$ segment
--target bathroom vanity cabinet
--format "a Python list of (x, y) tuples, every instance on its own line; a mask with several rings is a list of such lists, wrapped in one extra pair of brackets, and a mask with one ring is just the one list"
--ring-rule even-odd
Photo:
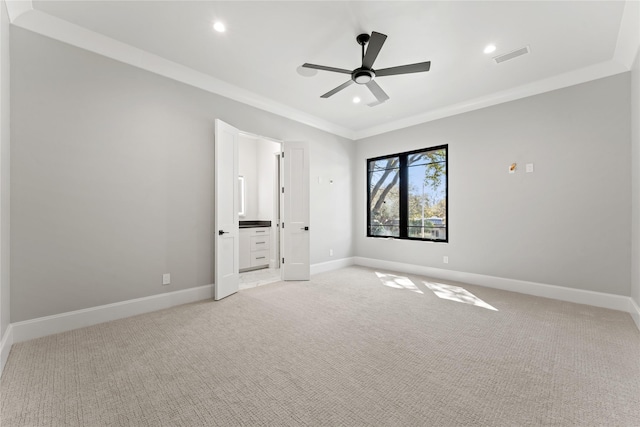
[(267, 226), (241, 226), (239, 232), (240, 241), (239, 242), (239, 270), (244, 271), (268, 267), (270, 260), (270, 238), (271, 230), (270, 221), (265, 221), (270, 224)]

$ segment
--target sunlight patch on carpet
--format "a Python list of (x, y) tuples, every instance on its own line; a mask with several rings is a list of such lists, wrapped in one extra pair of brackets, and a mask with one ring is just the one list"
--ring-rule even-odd
[(382, 283), (384, 285), (392, 288), (399, 289), (407, 290), (421, 294), (424, 293), (407, 277), (377, 272), (374, 274), (376, 274)]
[(494, 311), (498, 311), (497, 309), (482, 300), (463, 288), (456, 286), (424, 281), (423, 283), (430, 289), (440, 298), (454, 301), (481, 307)]

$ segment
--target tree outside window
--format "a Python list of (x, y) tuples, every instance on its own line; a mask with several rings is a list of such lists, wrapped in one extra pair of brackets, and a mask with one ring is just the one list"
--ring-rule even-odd
[(447, 212), (447, 145), (370, 159), (367, 160), (368, 180), (368, 236), (438, 241), (448, 241)]

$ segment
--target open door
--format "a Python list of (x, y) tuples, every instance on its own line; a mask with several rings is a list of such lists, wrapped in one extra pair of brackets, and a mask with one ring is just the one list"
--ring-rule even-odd
[(238, 142), (239, 130), (220, 120), (215, 119), (214, 163), (215, 219), (214, 272), (214, 299), (219, 300), (239, 291), (239, 227), (238, 210), (239, 206), (238, 185)]
[(308, 142), (283, 142), (282, 175), (282, 222), (281, 232), (282, 236), (281, 271), (283, 280), (309, 280), (310, 276), (309, 196), (309, 165)]

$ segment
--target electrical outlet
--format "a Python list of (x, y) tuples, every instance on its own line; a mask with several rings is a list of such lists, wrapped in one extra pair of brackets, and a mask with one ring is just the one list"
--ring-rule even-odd
[(443, 263), (448, 264), (449, 260), (448, 256), (443, 256)]
[(329, 252), (329, 256), (333, 256), (333, 249), (330, 249)]
[(163, 273), (162, 280), (162, 285), (169, 285), (170, 283), (170, 274), (168, 273), (164, 274)]

